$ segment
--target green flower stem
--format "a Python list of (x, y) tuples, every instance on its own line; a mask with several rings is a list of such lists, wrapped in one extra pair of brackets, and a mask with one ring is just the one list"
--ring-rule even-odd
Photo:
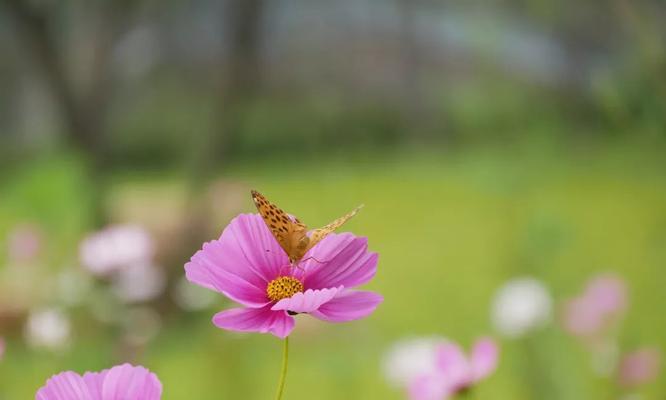
[(288, 337), (284, 338), (283, 352), (283, 356), (281, 372), (277, 389), (275, 400), (281, 400), (285, 384), (288, 364), (288, 356), (289, 346)]

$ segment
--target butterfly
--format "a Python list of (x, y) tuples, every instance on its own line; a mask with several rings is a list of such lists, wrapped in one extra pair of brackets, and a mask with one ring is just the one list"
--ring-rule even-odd
[(363, 206), (361, 205), (345, 215), (335, 220), (321, 228), (314, 229), (309, 236), (307, 226), (294, 217), (289, 216), (287, 213), (269, 201), (261, 194), (254, 189), (251, 192), (254, 203), (263, 219), (273, 235), (287, 255), (292, 265), (301, 260), (306, 253), (329, 234), (333, 232), (344, 224), (355, 215)]

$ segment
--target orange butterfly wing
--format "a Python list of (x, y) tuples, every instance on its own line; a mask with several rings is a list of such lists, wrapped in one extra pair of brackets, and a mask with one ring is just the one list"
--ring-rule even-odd
[(356, 215), (363, 206), (362, 204), (356, 208), (342, 217), (338, 218), (330, 223), (321, 228), (316, 229), (312, 231), (309, 242), (303, 254), (304, 254), (322, 240), (329, 234), (333, 232), (337, 229), (343, 225), (350, 219)]
[(335, 220), (321, 228), (313, 230), (309, 237), (307, 235), (307, 227), (297, 219), (291, 217), (285, 212), (274, 204), (269, 201), (261, 194), (255, 190), (251, 190), (251, 194), (256, 207), (269, 229), (289, 258), (290, 262), (295, 263), (302, 259), (306, 252), (308, 251), (328, 235), (343, 225), (350, 219), (358, 213), (363, 206), (361, 205), (347, 214)]
[(301, 249), (307, 246), (308, 239), (306, 233), (307, 230), (306, 226), (296, 219), (292, 219), (287, 213), (269, 201), (261, 194), (255, 190), (251, 190), (251, 194), (256, 207), (271, 232), (288, 256), (291, 262), (298, 261), (304, 253)]

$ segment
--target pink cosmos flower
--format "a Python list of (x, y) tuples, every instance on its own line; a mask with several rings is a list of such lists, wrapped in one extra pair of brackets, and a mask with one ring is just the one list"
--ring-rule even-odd
[(588, 338), (592, 338), (603, 332), (610, 324), (620, 316), (627, 306), (627, 297), (625, 284), (622, 280), (611, 275), (600, 275), (589, 282), (584, 292), (566, 303), (564, 313), (564, 326), (567, 331), (574, 335)]
[(651, 348), (643, 348), (625, 355), (620, 364), (618, 372), (618, 381), (622, 386), (633, 387), (648, 383), (656, 378), (659, 373), (660, 365), (660, 353), (657, 349)]
[(10, 234), (8, 241), (8, 253), (9, 259), (15, 262), (28, 262), (33, 261), (38, 256), (42, 246), (43, 239), (41, 230), (37, 227), (32, 225), (27, 224), (15, 228)]
[(0, 337), (0, 361), (3, 359), (5, 351), (6, 345), (5, 341), (3, 337)]
[(82, 264), (94, 275), (101, 276), (107, 276), (123, 268), (139, 265), (150, 264), (155, 252), (155, 245), (152, 238), (148, 232), (140, 226), (132, 225), (114, 225), (89, 235), (81, 242), (79, 251)]
[(124, 364), (99, 372), (86, 372), (83, 376), (71, 371), (62, 372), (51, 377), (42, 388), (37, 391), (35, 400), (160, 400), (162, 392), (162, 385), (156, 375), (145, 368), (140, 366), (133, 366), (129, 364)]
[(305, 312), (318, 319), (331, 322), (344, 322), (363, 318), (371, 314), (384, 298), (374, 292), (350, 290), (371, 280), (376, 272), (378, 257), (377, 253), (368, 252), (366, 238), (357, 237), (349, 233), (330, 234), (306, 254), (297, 267), (291, 267), (287, 256), (258, 214), (240, 214), (226, 227), (219, 239), (204, 244), (185, 266), (187, 279), (196, 284), (219, 292), (243, 306), (220, 312), (213, 317), (213, 323), (220, 328), (236, 331), (270, 333), (281, 338), (287, 337), (295, 326), (293, 315)]
[(411, 400), (439, 400), (446, 399), (457, 393), (470, 388), (478, 382), (491, 374), (497, 367), (499, 353), (498, 346), (491, 338), (482, 338), (475, 343), (469, 358), (464, 354), (462, 349), (457, 344), (449, 342), (442, 343), (436, 350), (436, 362), (435, 369), (431, 372), (418, 377), (409, 385), (409, 396)]

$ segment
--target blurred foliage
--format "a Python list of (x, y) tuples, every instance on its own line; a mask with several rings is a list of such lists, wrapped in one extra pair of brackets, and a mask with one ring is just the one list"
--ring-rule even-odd
[[(374, 316), (365, 321), (331, 326), (300, 316), (293, 338), (293, 354), (286, 395), (290, 398), (357, 398), (401, 398), (400, 394), (387, 388), (378, 369), (382, 353), (392, 342), (404, 336), (440, 334), (469, 344), (474, 337), (491, 331), (488, 318), (490, 299), (496, 287), (509, 277), (526, 274), (541, 277), (551, 289), (557, 301), (578, 292), (586, 278), (599, 271), (614, 271), (626, 279), (630, 288), (631, 308), (620, 340), (624, 348), (647, 342), (665, 348), (663, 317), (663, 250), (666, 194), (662, 148), (623, 144), (587, 145), (576, 149), (536, 143), (502, 147), (489, 146), (456, 153), (441, 153), (423, 149), (373, 153), (348, 153), (322, 159), (306, 168), (301, 160), (291, 159), (279, 164), (272, 160), (236, 164), (223, 175), (261, 189), (304, 220), (320, 223), (363, 200), (367, 206), (348, 228), (370, 238), (371, 248), (381, 254), (379, 274), (368, 287), (381, 292), (387, 299)], [(214, 329), (209, 319), (216, 310), (229, 306), (221, 298), (212, 309), (170, 317), (159, 336), (135, 359), (158, 372), (166, 388), (164, 399), (190, 397), (204, 400), (222, 397), (264, 398), (273, 392), (279, 360), (278, 340), (266, 335), (239, 335)], [(550, 379), (551, 398), (608, 398), (609, 383), (592, 375), (585, 350), (553, 324), (528, 341), (504, 341), (499, 372), (479, 387), (477, 396), (499, 398), (541, 398), (526, 381)], [(8, 399), (29, 397), (48, 375), (62, 369), (101, 369), (115, 359), (114, 333), (101, 326), (89, 325), (76, 331), (76, 346), (64, 354), (33, 353), (13, 338), (1, 367), (0, 386)], [(63, 222), (81, 219), (81, 209), (41, 196), (41, 203), (29, 209), (49, 208)], [(646, 398), (660, 398), (666, 388), (656, 383), (645, 388)], [(61, 178), (50, 198), (67, 197), (71, 191)], [(52, 161), (28, 168), (52, 170), (63, 163)], [(167, 267), (181, 274), (183, 259), (170, 261)], [(176, 176), (155, 179), (168, 187), (181, 180)], [(73, 239), (67, 246), (71, 252), (77, 246)], [(113, 193), (126, 185), (119, 180)], [(249, 199), (242, 208), (252, 211)]]
[[(384, 383), (379, 366), (382, 354), (393, 341), (412, 335), (443, 335), (468, 345), (475, 337), (491, 332), (488, 315), (493, 292), (507, 279), (521, 275), (537, 276), (550, 287), (558, 306), (596, 272), (614, 271), (629, 283), (631, 306), (620, 337), (622, 350), (649, 343), (666, 351), (666, 321), (663, 317), (666, 249), (666, 45), (664, 2), (654, 0), (591, 2), (524, 0), (461, 3), (414, 1), (268, 2), (264, 0), (198, 0), (193, 2), (115, 1), (68, 2), (9, 0), (0, 4), (0, 223), (0, 239), (20, 225), (33, 223), (44, 233), (45, 245), (29, 280), (30, 294), (48, 304), (59, 271), (78, 266), (78, 243), (88, 233), (110, 223), (139, 223), (154, 233), (159, 246), (157, 258), (170, 277), (167, 293), (148, 304), (164, 319), (161, 333), (145, 345), (127, 350), (120, 327), (103, 323), (90, 309), (95, 307), (125, 313), (98, 281), (84, 304), (71, 307), (73, 346), (60, 352), (34, 350), (21, 339), (27, 314), (3, 314), (12, 304), (0, 304), (0, 335), (8, 338), (7, 352), (0, 363), (0, 400), (29, 399), (48, 376), (62, 370), (97, 370), (127, 360), (145, 364), (162, 378), (166, 399), (266, 398), (272, 394), (279, 367), (279, 342), (272, 337), (219, 331), (209, 322), (213, 313), (230, 305), (222, 298), (206, 310), (187, 312), (178, 308), (173, 293), (184, 264), (203, 242), (217, 236), (234, 214), (253, 211), (248, 189), (257, 188), (306, 222), (318, 225), (362, 202), (366, 207), (347, 229), (369, 237), (371, 249), (381, 253), (379, 274), (369, 287), (382, 293), (387, 301), (367, 320), (332, 327), (299, 315), (285, 399), (403, 398)], [(612, 379), (595, 377), (585, 348), (558, 328), (558, 320), (529, 339), (503, 342), (500, 369), (473, 394), (478, 398), (605, 399), (620, 395)], [(666, 389), (663, 379), (642, 389), (645, 399), (663, 399)], [(11, 268), (5, 246), (0, 248), (0, 276)]]

